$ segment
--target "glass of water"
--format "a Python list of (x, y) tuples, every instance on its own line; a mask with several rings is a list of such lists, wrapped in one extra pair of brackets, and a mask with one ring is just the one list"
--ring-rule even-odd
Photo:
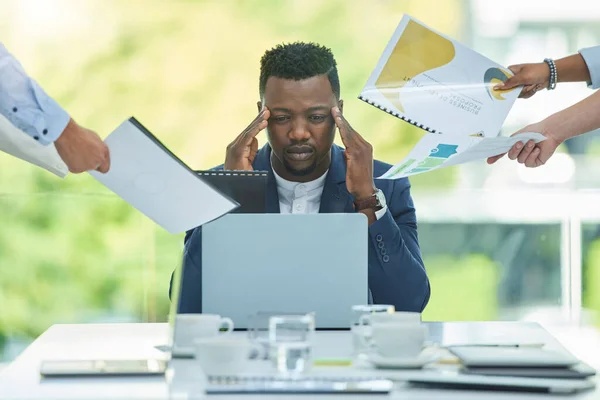
[(269, 324), (270, 318), (274, 316), (291, 315), (303, 316), (306, 313), (290, 313), (279, 311), (259, 311), (249, 316), (248, 331), (248, 339), (257, 346), (256, 353), (250, 358), (262, 359), (266, 360), (269, 359)]
[(365, 358), (369, 351), (369, 345), (371, 337), (371, 327), (365, 323), (364, 315), (375, 313), (394, 313), (396, 308), (392, 305), (373, 304), (369, 305), (356, 305), (352, 307), (352, 316), (351, 327), (353, 346), (353, 357), (358, 360)]
[(272, 316), (269, 320), (269, 355), (278, 372), (287, 376), (298, 376), (305, 372), (309, 371), (312, 363), (312, 351), (313, 339), (315, 328), (315, 322), (314, 313), (301, 315), (286, 315)]

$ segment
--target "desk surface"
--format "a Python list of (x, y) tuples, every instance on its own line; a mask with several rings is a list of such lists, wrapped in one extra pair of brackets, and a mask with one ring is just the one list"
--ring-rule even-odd
[[(167, 344), (169, 327), (165, 324), (83, 324), (79, 325), (54, 325), (43, 334), (12, 363), (0, 373), (0, 399), (138, 399), (195, 398), (202, 397), (199, 388), (199, 374), (193, 360), (177, 360), (173, 362), (175, 372), (171, 385), (167, 385), (165, 377), (113, 378), (41, 379), (39, 373), (40, 362), (44, 359), (82, 359), (105, 358), (115, 359), (165, 357), (155, 346)], [(429, 323), (430, 339), (443, 345), (470, 342), (488, 342), (494, 340), (509, 340), (523, 342), (543, 342), (548, 347), (562, 349), (561, 344), (544, 329), (535, 323), (513, 322), (484, 322), (468, 323), (453, 322), (449, 323)], [(486, 400), (505, 399), (535, 399), (545, 397), (539, 394), (487, 392), (469, 391), (431, 390), (406, 387), (400, 383), (391, 398), (412, 399), (480, 399), (485, 395)], [(351, 337), (349, 332), (317, 332), (314, 351), (315, 357), (348, 357), (351, 347)], [(563, 398), (582, 400), (600, 398), (600, 389)], [(571, 335), (570, 340), (580, 345), (587, 339), (583, 336)], [(270, 399), (297, 398), (299, 396), (269, 396)], [(219, 399), (239, 398), (236, 396), (218, 396)], [(553, 399), (562, 399), (562, 396), (552, 396)], [(383, 398), (380, 396), (364, 396), (371, 398)], [(577, 350), (575, 345), (575, 355), (581, 357)], [(582, 352), (586, 349), (578, 348)]]

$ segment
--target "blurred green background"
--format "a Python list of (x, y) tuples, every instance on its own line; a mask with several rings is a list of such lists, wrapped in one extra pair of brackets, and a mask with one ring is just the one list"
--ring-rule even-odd
[[(314, 41), (331, 48), (337, 58), (346, 118), (374, 146), (376, 158), (392, 163), (401, 160), (423, 132), (356, 99), (404, 12), (453, 37), (469, 43), (467, 0), (370, 1), (326, 0), (279, 1), (227, 0), (220, 1), (182, 0), (0, 0), (0, 36), (8, 49), (20, 60), (28, 72), (82, 124), (104, 136), (132, 114), (194, 169), (206, 169), (223, 162), (226, 145), (255, 117), (258, 97), (259, 60), (265, 50), (281, 42)], [(0, 355), (11, 340), (28, 342), (54, 323), (113, 321), (166, 321), (169, 306), (167, 292), (171, 271), (180, 264), (184, 235), (169, 235), (86, 174), (61, 179), (0, 153)], [(459, 244), (442, 249), (461, 227), (449, 227), (450, 233), (440, 236), (440, 228), (423, 222), (420, 233), (426, 265), (432, 282), (432, 296), (424, 319), (496, 319), (502, 317), (498, 287), (502, 282), (503, 264), (489, 252), (497, 242), (490, 238), (480, 250)], [(411, 179), (415, 194), (454, 188), (458, 181), (458, 169), (450, 168)], [(534, 254), (547, 253), (551, 269), (556, 273), (559, 242), (558, 238)], [(560, 306), (560, 282), (554, 282), (544, 303)], [(586, 304), (600, 310), (599, 289), (585, 298)], [(593, 265), (586, 277), (598, 282), (599, 266)], [(589, 251), (598, 254), (597, 243)]]

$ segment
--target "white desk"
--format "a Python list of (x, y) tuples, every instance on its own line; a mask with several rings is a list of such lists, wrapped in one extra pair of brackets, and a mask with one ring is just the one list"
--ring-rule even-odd
[[(167, 385), (165, 377), (113, 378), (41, 379), (39, 373), (40, 362), (44, 359), (82, 359), (105, 358), (116, 359), (162, 357), (166, 355), (153, 347), (167, 343), (168, 329), (167, 324), (90, 324), (86, 325), (54, 325), (43, 334), (12, 363), (0, 373), (0, 399), (189, 399), (202, 397), (197, 388), (199, 384), (198, 374), (193, 360), (174, 360), (175, 372), (172, 386)], [(430, 323), (431, 340), (444, 344), (497, 340), (509, 338), (515, 341), (543, 342), (549, 347), (561, 348), (560, 344), (544, 329), (533, 323), (506, 322), (478, 323)], [(406, 399), (477, 399), (495, 400), (499, 399), (528, 400), (546, 397), (540, 394), (436, 390), (417, 389), (398, 384), (391, 398)], [(351, 338), (348, 332), (317, 332), (314, 353), (316, 357), (347, 357), (351, 348)], [(600, 398), (600, 389), (571, 396), (552, 396), (553, 399), (591, 400)], [(298, 398), (298, 396), (269, 396), (270, 399)], [(242, 398), (245, 396), (218, 396), (219, 399)], [(369, 398), (388, 398), (380, 396), (369, 396)], [(310, 396), (311, 399), (325, 397)]]

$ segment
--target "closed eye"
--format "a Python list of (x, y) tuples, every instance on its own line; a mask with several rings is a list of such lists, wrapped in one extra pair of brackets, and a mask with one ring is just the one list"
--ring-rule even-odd
[(312, 121), (310, 122), (315, 122), (317, 123), (325, 121), (325, 119), (328, 117), (325, 115), (312, 115), (308, 118)]
[(270, 119), (276, 123), (284, 123), (288, 121), (290, 119), (289, 116), (274, 116), (270, 118)]

